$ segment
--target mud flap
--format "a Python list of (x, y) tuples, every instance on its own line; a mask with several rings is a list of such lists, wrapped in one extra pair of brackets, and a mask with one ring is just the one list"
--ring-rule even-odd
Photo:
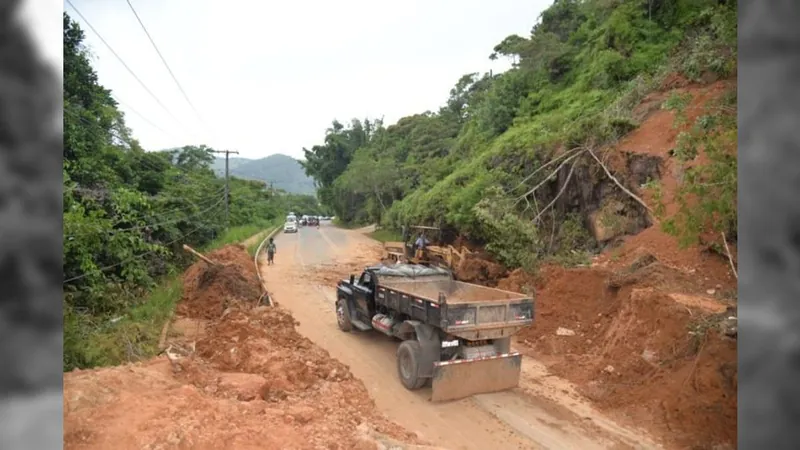
[(502, 391), (518, 386), (521, 372), (521, 354), (515, 352), (492, 357), (467, 360), (443, 361), (434, 363), (432, 382), (432, 392), (431, 401), (437, 402), (461, 399), (476, 394)]

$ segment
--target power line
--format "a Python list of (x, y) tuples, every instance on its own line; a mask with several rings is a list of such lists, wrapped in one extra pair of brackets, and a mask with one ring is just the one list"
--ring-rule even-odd
[[(85, 117), (81, 116), (79, 112), (73, 110), (65, 109), (64, 112), (69, 115), (81, 121), (87, 125), (98, 125), (98, 124)], [(107, 130), (108, 135), (119, 140), (128, 145), (133, 145), (126, 138), (114, 132), (114, 130)], [(163, 168), (155, 166), (148, 160), (140, 159), (139, 162), (151, 169), (155, 171), (161, 171)], [(83, 131), (88, 134), (97, 137), (104, 138), (108, 137), (91, 128), (84, 128)], [(189, 173), (189, 169), (180, 167), (168, 161), (165, 161), (173, 168), (185, 174)], [(154, 151), (150, 152), (144, 151), (149, 154), (160, 152), (162, 151)]]
[[(157, 250), (152, 250), (119, 262), (115, 264), (92, 270), (81, 275), (64, 280), (63, 283), (64, 284), (84, 278), (94, 273), (101, 273), (128, 263), (157, 252)], [(202, 227), (198, 227), (193, 230), (179, 237), (172, 241), (162, 244), (161, 245), (165, 247), (173, 244), (186, 237), (199, 231)]]
[(185, 99), (197, 116), (199, 120), (206, 128), (210, 128), (204, 120), (202, 116), (192, 102), (175, 75), (174, 74), (166, 60), (160, 51), (137, 12), (133, 6), (130, 0), (126, 0), (127, 3), (150, 42), (166, 68), (173, 80)]
[[(162, 222), (124, 228), (114, 229), (113, 226), (115, 226), (126, 221), (127, 220), (120, 221), (115, 224), (112, 224), (112, 229), (106, 231), (100, 228), (92, 232), (78, 233), (70, 235), (66, 235), (65, 238), (70, 238), (90, 235), (94, 234), (107, 232), (108, 234), (113, 235), (118, 233), (155, 227), (172, 224), (188, 219), (200, 216), (218, 207), (224, 200), (223, 197), (211, 206), (206, 209), (184, 217)], [(174, 212), (182, 212), (185, 210), (175, 210)], [(154, 217), (164, 216), (167, 214), (165, 213)]]
[(229, 194), (230, 190), (229, 185), (230, 178), (229, 171), (229, 156), (231, 153), (238, 154), (238, 151), (222, 150), (223, 151), (212, 150), (212, 152), (217, 153), (225, 153), (225, 198), (224, 196), (225, 204), (225, 227), (227, 228), (229, 223), (228, 219), (229, 215)]
[(158, 104), (179, 124), (188, 130), (185, 124), (182, 123), (153, 93), (135, 73), (106, 41), (100, 34), (73, 4), (71, 0), (66, 0), (68, 4), (97, 36), (101, 41), (121, 63), (126, 69), (139, 83)]
[(176, 137), (151, 121), (146, 117), (140, 113), (129, 104), (121, 100), (117, 95), (112, 93), (112, 97), (119, 103), (125, 106), (133, 113), (138, 116), (156, 129), (169, 136), (173, 138), (177, 138)]

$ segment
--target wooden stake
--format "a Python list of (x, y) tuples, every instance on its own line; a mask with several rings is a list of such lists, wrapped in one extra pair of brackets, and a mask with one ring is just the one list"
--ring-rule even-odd
[(189, 246), (185, 244), (183, 244), (183, 249), (187, 251), (205, 262), (210, 265), (215, 266), (219, 265), (219, 264), (209, 259), (200, 253), (196, 251)]
[(727, 255), (732, 271), (736, 279), (738, 280), (738, 275), (732, 256), (729, 248), (727, 243), (726, 236), (724, 232), (721, 232), (722, 239)]

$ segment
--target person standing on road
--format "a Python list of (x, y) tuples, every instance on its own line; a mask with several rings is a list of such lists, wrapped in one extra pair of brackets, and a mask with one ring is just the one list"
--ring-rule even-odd
[(268, 261), (268, 265), (270, 265), (274, 264), (274, 256), (276, 252), (276, 246), (273, 238), (270, 238), (266, 249), (267, 253)]

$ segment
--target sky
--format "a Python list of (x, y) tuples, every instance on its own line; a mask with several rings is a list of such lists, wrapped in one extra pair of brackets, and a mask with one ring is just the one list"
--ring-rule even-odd
[[(508, 60), (489, 61), (493, 47), (509, 34), (527, 35), (551, 0), (411, 0), (396, 1), (352, 0), (331, 1), (183, 0), (129, 0), (197, 112), (186, 101), (125, 0), (69, 0), (86, 18), (85, 22), (65, 0), (62, 6), (84, 28), (100, 83), (114, 92), (133, 134), (148, 151), (193, 144), (238, 151), (240, 157), (261, 158), (278, 152), (302, 159), (303, 149), (321, 143), (333, 119), (348, 123), (352, 118), (383, 118), (386, 126), (405, 116), (440, 108), (457, 80), (465, 73), (507, 70)], [(154, 95), (150, 95), (89, 27), (87, 21)], [(53, 0), (26, 0), (49, 4)]]

